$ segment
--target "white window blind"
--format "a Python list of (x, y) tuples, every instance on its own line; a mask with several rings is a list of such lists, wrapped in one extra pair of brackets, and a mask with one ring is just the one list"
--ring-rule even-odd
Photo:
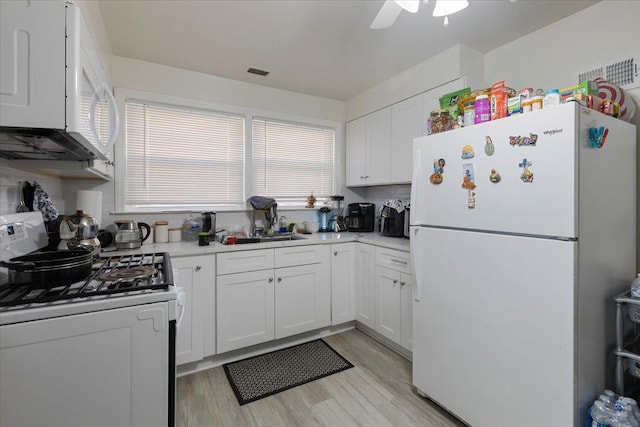
[(252, 119), (252, 170), (252, 186), (253, 194), (270, 196), (276, 198), (280, 204), (287, 201), (304, 200), (312, 191), (317, 198), (330, 196), (334, 190), (334, 158), (335, 130), (328, 128), (263, 119)]
[(126, 100), (126, 186), (125, 205), (140, 207), (220, 206), (244, 204), (244, 117), (235, 115), (132, 100)]

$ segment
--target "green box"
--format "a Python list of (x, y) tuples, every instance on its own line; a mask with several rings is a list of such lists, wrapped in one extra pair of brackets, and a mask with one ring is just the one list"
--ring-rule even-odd
[(577, 94), (581, 94), (597, 96), (599, 95), (599, 86), (598, 82), (586, 80), (581, 82), (577, 85), (575, 85), (570, 87), (564, 88), (559, 91), (561, 96), (569, 96)]

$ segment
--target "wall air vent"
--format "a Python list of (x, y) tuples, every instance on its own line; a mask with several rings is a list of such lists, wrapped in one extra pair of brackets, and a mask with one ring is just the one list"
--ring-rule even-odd
[(593, 80), (599, 77), (603, 78), (611, 83), (624, 89), (631, 89), (640, 87), (639, 64), (640, 66), (640, 55), (630, 56), (620, 60), (593, 66), (587, 70), (577, 73), (577, 77), (576, 81), (580, 82), (586, 80)]
[(254, 68), (250, 68), (246, 71), (249, 73), (256, 74), (262, 76), (266, 76), (270, 73), (267, 71)]

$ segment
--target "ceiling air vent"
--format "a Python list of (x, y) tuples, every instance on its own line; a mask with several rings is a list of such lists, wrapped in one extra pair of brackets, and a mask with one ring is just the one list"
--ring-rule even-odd
[(631, 89), (640, 87), (639, 65), (640, 61), (640, 55), (632, 56), (613, 62), (598, 65), (591, 67), (586, 71), (579, 72), (577, 75), (577, 81), (592, 80), (599, 77), (603, 78), (611, 83), (624, 89)]
[(269, 74), (269, 72), (267, 71), (254, 68), (250, 68), (246, 71), (249, 73), (256, 74), (261, 76), (265, 76)]

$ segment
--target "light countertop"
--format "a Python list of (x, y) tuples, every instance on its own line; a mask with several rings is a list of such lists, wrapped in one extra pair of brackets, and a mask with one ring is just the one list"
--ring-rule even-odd
[(270, 242), (228, 245), (223, 245), (219, 243), (211, 243), (207, 246), (199, 246), (197, 241), (185, 241), (169, 243), (144, 243), (142, 247), (132, 252), (169, 252), (172, 257), (178, 257), (204, 255), (235, 251), (241, 251), (272, 248), (299, 246), (314, 244), (332, 244), (348, 242), (359, 242), (409, 252), (409, 239), (383, 236), (379, 233), (360, 233), (344, 232), (342, 233), (317, 233), (301, 235), (305, 239)]

